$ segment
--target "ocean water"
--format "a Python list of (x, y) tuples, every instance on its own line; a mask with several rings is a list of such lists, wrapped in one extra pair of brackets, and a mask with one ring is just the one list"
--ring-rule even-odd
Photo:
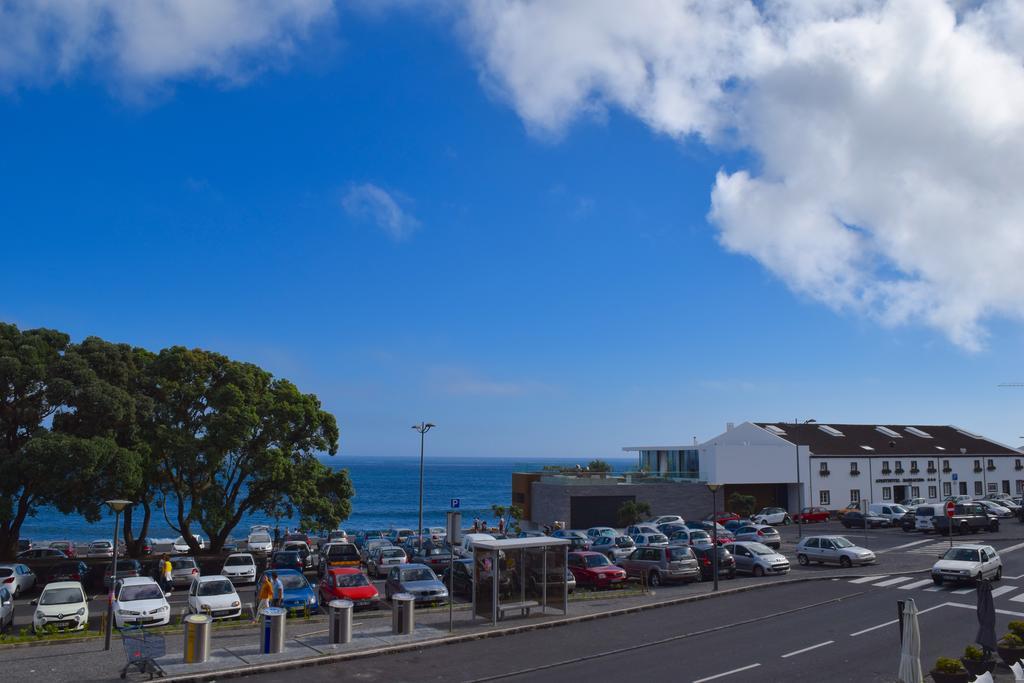
[[(427, 457), (424, 473), (424, 525), (443, 526), (451, 499), (459, 498), (464, 525), (470, 525), (475, 516), (496, 523), (490, 508), (492, 504), (508, 505), (511, 500), (511, 474), (516, 471), (536, 471), (547, 465), (557, 464), (571, 467), (578, 463), (586, 465), (587, 459), (536, 459), (487, 457), (473, 458)], [(325, 459), (327, 464), (348, 469), (356, 491), (352, 504), (352, 514), (341, 526), (347, 530), (384, 529), (395, 527), (416, 528), (418, 512), (419, 457), (365, 457), (345, 456)], [(42, 508), (23, 525), (21, 536), (37, 542), (60, 539), (85, 542), (100, 538), (110, 538), (113, 530), (113, 514), (94, 525), (77, 515), (65, 515), (51, 508)], [(160, 510), (155, 510), (149, 535), (157, 539), (169, 539), (178, 535), (164, 520)], [(244, 537), (252, 524), (275, 524), (275, 520), (261, 514), (245, 517), (232, 534), (235, 538)], [(607, 458), (616, 472), (636, 468), (635, 458)], [(279, 525), (294, 527), (297, 520), (282, 519)]]

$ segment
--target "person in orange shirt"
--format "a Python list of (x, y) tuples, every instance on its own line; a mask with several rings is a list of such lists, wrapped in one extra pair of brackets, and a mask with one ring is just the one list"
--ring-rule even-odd
[(253, 621), (255, 622), (263, 609), (270, 606), (270, 601), (273, 595), (273, 587), (269, 579), (268, 574), (264, 574), (261, 579), (257, 595), (258, 605)]

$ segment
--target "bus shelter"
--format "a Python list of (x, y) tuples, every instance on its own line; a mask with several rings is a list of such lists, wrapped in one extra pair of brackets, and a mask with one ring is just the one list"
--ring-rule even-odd
[(569, 542), (567, 539), (548, 537), (531, 537), (496, 540), (481, 540), (473, 543), (473, 615), (489, 619), (493, 625), (510, 614), (529, 616), (534, 609), (544, 614), (551, 608), (567, 614), (568, 586), (566, 579)]

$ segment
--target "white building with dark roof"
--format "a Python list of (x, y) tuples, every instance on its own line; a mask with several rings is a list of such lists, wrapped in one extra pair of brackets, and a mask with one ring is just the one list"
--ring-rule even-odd
[(950, 495), (966, 494), (979, 497), (996, 491), (1017, 494), (1024, 491), (1024, 466), (1021, 451), (963, 429), (947, 425), (839, 424), (764, 422), (744, 422), (703, 443), (689, 446), (665, 446), (625, 447), (626, 451), (639, 453), (639, 469), (674, 480), (724, 484), (724, 501), (735, 491), (756, 496), (759, 505), (776, 505), (795, 511), (801, 507), (820, 506), (834, 511), (862, 498), (874, 503), (895, 502), (918, 497), (937, 502)]

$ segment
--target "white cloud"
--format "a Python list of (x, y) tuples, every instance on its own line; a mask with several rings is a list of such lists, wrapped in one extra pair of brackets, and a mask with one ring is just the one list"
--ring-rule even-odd
[(494, 1), (468, 4), (462, 27), (479, 61), (484, 84), (508, 100), (532, 130), (557, 136), (577, 117), (617, 107), (638, 117), (656, 131), (681, 139), (697, 137), (711, 143), (739, 144), (752, 151), (757, 168), (720, 172), (713, 185), (709, 217), (726, 249), (752, 256), (795, 290), (840, 310), (851, 310), (889, 324), (923, 321), (966, 348), (978, 348), (984, 339), (983, 320), (993, 316), (1024, 318), (1024, 194), (1019, 189), (1024, 181), (1024, 4), (1013, 0), (972, 3), (925, 0), (766, 0), (756, 4), (741, 0), (655, 0), (624, 4), (616, 0)]
[(89, 69), (116, 88), (128, 91), (143, 90), (182, 78), (196, 77), (229, 83), (244, 82), (264, 68), (283, 63), (316, 26), (334, 18), (332, 0), (35, 0), (6, 0), (0, 4), (0, 90), (9, 90), (26, 85), (44, 85)]
[(533, 380), (503, 380), (485, 376), (463, 368), (443, 366), (432, 368), (428, 375), (428, 386), (439, 388), (442, 392), (454, 396), (483, 397), (512, 397), (551, 391), (549, 386)]
[(371, 221), (396, 241), (400, 241), (408, 237), (420, 225), (415, 217), (403, 209), (397, 198), (378, 186), (371, 183), (351, 185), (342, 200), (343, 209), (353, 218)]

